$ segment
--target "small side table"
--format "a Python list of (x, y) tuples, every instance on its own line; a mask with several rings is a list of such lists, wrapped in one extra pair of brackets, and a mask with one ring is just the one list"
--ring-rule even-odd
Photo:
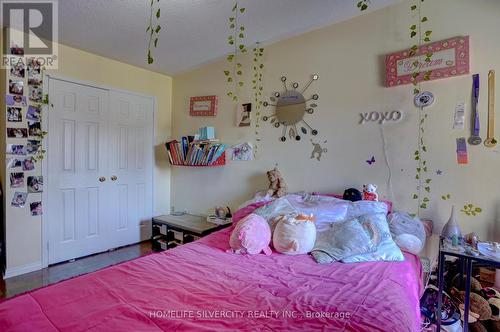
[(206, 217), (189, 214), (185, 214), (181, 215), (163, 215), (152, 218), (152, 249), (157, 251), (166, 250), (185, 243), (191, 242), (202, 237), (231, 225), (231, 222), (221, 225), (207, 222)]
[[(445, 256), (450, 256), (457, 257), (460, 261), (460, 265), (461, 267), (465, 266), (466, 278), (465, 304), (464, 305), (463, 331), (468, 331), (468, 323), (470, 302), (471, 280), (473, 263), (476, 262), (496, 268), (500, 268), (500, 261), (494, 259), (480, 254), (477, 256), (469, 254), (465, 251), (466, 245), (461, 245), (456, 247), (458, 250), (445, 245), (442, 239), (440, 240), (439, 253), (438, 282), (439, 288), (438, 303), (436, 316), (437, 320), (437, 332), (441, 331), (441, 319), (442, 297), (444, 285), (444, 268)], [(463, 279), (463, 268), (462, 270), (462, 281)], [(459, 249), (463, 249), (463, 251)]]

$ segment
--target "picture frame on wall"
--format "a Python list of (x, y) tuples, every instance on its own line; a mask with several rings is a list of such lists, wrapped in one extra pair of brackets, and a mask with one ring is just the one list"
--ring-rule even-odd
[(251, 116), (252, 104), (250, 103), (244, 103), (246, 104), (241, 104), (237, 106), (237, 126), (240, 127), (250, 127), (251, 123)]
[[(385, 56), (386, 76), (385, 83), (387, 88), (411, 83), (412, 74), (418, 71), (423, 73), (416, 78), (417, 82), (424, 81), (424, 72), (431, 71), (428, 81), (447, 78), (469, 74), (470, 70), (469, 36), (459, 36), (423, 45), (415, 55), (411, 56), (410, 50), (406, 50), (389, 54)], [(425, 61), (426, 56), (429, 52), (432, 53), (431, 61)], [(416, 64), (418, 62), (419, 70)]]
[(209, 96), (190, 97), (190, 116), (216, 116), (217, 114), (218, 101), (218, 97), (214, 95)]

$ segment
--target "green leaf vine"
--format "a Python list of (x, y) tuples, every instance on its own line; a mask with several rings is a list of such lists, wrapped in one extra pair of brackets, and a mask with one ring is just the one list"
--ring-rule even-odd
[(357, 2), (357, 7), (358, 7), (360, 11), (364, 11), (369, 8), (368, 7), (370, 2), (369, 0), (362, 0)]
[(255, 110), (255, 131), (256, 143), (254, 149), (254, 154), (257, 155), (258, 147), (260, 140), (260, 130), (261, 108), (263, 103), (261, 99), (263, 90), (263, 73), (264, 65), (262, 60), (264, 53), (264, 48), (260, 47), (260, 43), (258, 41), (253, 49), (253, 71), (252, 88), (254, 96)]
[(247, 52), (247, 48), (244, 43), (245, 35), (245, 27), (240, 24), (240, 18), (245, 12), (246, 8), (239, 6), (239, 1), (235, 0), (232, 10), (232, 14), (228, 20), (228, 25), (230, 32), (230, 34), (227, 41), (229, 46), (233, 47), (233, 51), (226, 58), (230, 66), (229, 70), (223, 70), (227, 81), (232, 87), (227, 93), (228, 98), (229, 96), (234, 101), (238, 101), (238, 95), (237, 93), (238, 89), (244, 86), (243, 75), (243, 66), (239, 59), (239, 55)]
[(148, 64), (153, 64), (154, 60), (152, 53), (153, 47), (156, 48), (159, 40), (159, 35), (161, 28), (159, 21), (161, 13), (160, 14), (159, 1), (161, 0), (150, 0), (150, 12), (149, 23), (145, 33), (149, 33), (149, 40), (147, 54), (147, 60)]
[(482, 208), (476, 206), (470, 203), (466, 203), (462, 209), (460, 211), (468, 216), (475, 216), (481, 213), (482, 212)]
[[(418, 134), (417, 149), (414, 154), (414, 159), (417, 163), (415, 179), (417, 180), (416, 193), (413, 194), (413, 199), (417, 201), (417, 215), (420, 215), (421, 209), (427, 209), (430, 203), (431, 184), (432, 180), (429, 175), (428, 163), (426, 157), (428, 150), (424, 137), (425, 131), (425, 122), (428, 117), (427, 113), (424, 109), (420, 109), (418, 113), (419, 114), (418, 125)], [(416, 43), (409, 49), (409, 57), (418, 56), (413, 63), (415, 70), (411, 77), (411, 81), (413, 86), (413, 94), (416, 95), (421, 92), (421, 81), (429, 81), (432, 71), (427, 71), (422, 73), (420, 69), (421, 51), (423, 43), (427, 43), (431, 41), (430, 37), (432, 33), (431, 29), (424, 31), (424, 25), (429, 21), (427, 16), (422, 16), (422, 6), (425, 0), (415, 0), (410, 7), (411, 12), (416, 21), (409, 28), (411, 40), (417, 39)], [(424, 62), (431, 62), (432, 53), (428, 52), (425, 55)], [(419, 79), (422, 74), (423, 78)]]
[[(46, 153), (46, 151), (43, 147), (42, 143), (44, 138), (48, 135), (48, 132), (46, 131), (41, 130), (39, 134), (37, 136), (40, 140), (40, 146), (36, 153), (36, 155), (32, 157), (32, 159), (35, 163), (43, 160)], [(44, 112), (44, 110), (48, 107), (49, 101), (49, 96), (48, 94), (44, 94), (42, 100), (41, 99), (40, 103), (37, 103), (30, 105), (40, 110), (40, 112)], [(41, 67), (42, 82), (39, 86), (43, 86), (43, 83), (44, 79), (43, 79), (46, 68), (45, 67)]]

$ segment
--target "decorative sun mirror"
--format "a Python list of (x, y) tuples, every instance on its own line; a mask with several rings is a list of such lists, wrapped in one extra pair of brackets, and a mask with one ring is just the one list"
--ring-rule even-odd
[[(314, 136), (318, 134), (317, 130), (312, 128), (304, 119), (305, 114), (313, 114), (317, 104), (313, 102), (319, 100), (318, 94), (313, 94), (310, 98), (306, 99), (303, 94), (309, 88), (311, 84), (319, 78), (318, 74), (313, 74), (307, 84), (299, 92), (299, 84), (295, 82), (291, 85), (293, 89), (289, 90), (287, 86), (287, 79), (284, 75), (281, 79), (285, 90), (281, 93), (277, 92), (269, 100), (273, 103), (264, 102), (262, 106), (266, 107), (271, 106), (275, 107), (275, 113), (269, 116), (264, 116), (262, 120), (269, 121), (276, 128), (283, 127), (282, 135), (280, 139), (284, 143), (287, 139), (287, 135), (291, 140), (295, 139), (297, 141), (301, 140), (300, 132), (306, 136), (309, 132)], [(301, 128), (299, 133), (298, 127)], [(313, 103), (307, 104), (312, 101)]]

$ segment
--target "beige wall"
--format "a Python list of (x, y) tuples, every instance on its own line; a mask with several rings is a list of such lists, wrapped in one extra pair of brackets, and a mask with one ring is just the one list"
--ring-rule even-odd
[[(174, 168), (172, 172), (172, 204), (176, 209), (206, 213), (217, 205), (229, 205), (233, 208), (267, 185), (265, 171), (278, 164), (292, 192), (302, 190), (341, 193), (347, 187), (360, 186), (364, 183), (377, 183), (382, 197), (392, 199), (398, 209), (414, 212), (416, 205), (411, 196), (415, 189), (415, 162), (412, 155), (416, 148), (418, 112), (413, 106), (411, 86), (383, 88), (383, 55), (411, 46), (408, 27), (414, 22), (409, 15), (409, 1), (361, 17), (274, 44), (266, 48), (264, 87), (266, 97), (281, 89), (280, 76), (287, 75), (289, 82), (298, 81), (302, 86), (313, 72), (319, 74), (320, 80), (312, 85), (308, 92), (320, 94), (318, 111), (306, 119), (320, 131), (317, 140), (324, 142), (328, 150), (321, 162), (310, 159), (312, 145), (307, 135), (301, 142), (279, 142), (280, 131), (263, 122), (261, 129), (262, 140), (257, 160), (250, 162), (230, 162), (223, 168), (204, 169)], [(475, 218), (459, 213), (458, 218), (464, 232), (476, 231), (483, 238), (500, 240), (500, 179), (498, 172), (500, 165), (500, 148), (491, 149), (468, 146), (470, 163), (464, 166), (456, 165), (455, 138), (469, 135), (469, 131), (451, 130), (455, 105), (459, 102), (466, 102), (470, 113), (471, 76), (428, 82), (424, 88), (434, 92), (437, 99), (430, 111), (425, 134), (429, 151), (427, 159), (433, 176), (431, 207), (421, 215), (434, 219), (438, 233), (449, 216), (451, 203), (461, 206), (467, 201), (483, 208), (483, 213)], [(235, 127), (235, 105), (226, 97), (227, 87), (222, 73), (227, 66), (226, 61), (219, 61), (187, 73), (174, 77), (173, 96), (173, 136), (192, 134), (201, 126), (214, 126), (218, 137), (230, 145), (246, 141), (256, 142), (253, 128), (243, 129)], [(442, 0), (424, 2), (424, 15), (428, 15), (434, 41), (461, 35), (470, 35), (472, 72), (481, 74), (481, 123), (484, 136), (486, 125), (486, 77), (488, 69), (496, 69), (500, 74), (500, 41), (498, 35), (500, 28), (500, 2), (495, 0)], [(215, 118), (197, 118), (188, 116), (189, 96), (219, 95), (219, 115)], [(399, 124), (386, 124), (382, 128), (375, 124), (358, 125), (360, 112), (402, 110), (406, 117)], [(389, 169), (386, 165), (381, 130), (386, 140), (387, 156), (392, 175), (392, 196), (388, 186)], [(251, 102), (251, 88), (241, 90), (242, 102)], [(373, 155), (378, 159), (371, 167), (364, 161)], [(441, 201), (440, 196), (451, 192), (452, 201)], [(444, 170), (442, 176), (435, 176), (436, 169)], [(246, 65), (246, 75), (252, 74)]]
[[(58, 75), (63, 77), (130, 91), (156, 97), (156, 131), (154, 172), (155, 180), (155, 190), (154, 194), (155, 204), (155, 214), (161, 214), (169, 211), (170, 201), (170, 166), (161, 146), (170, 137), (171, 125), (171, 103), (172, 79), (168, 76), (153, 72), (66, 46), (60, 44), (59, 51), (59, 70), (46, 70), (47, 74)], [(29, 208), (15, 209), (10, 207), (10, 203), (14, 189), (6, 188), (5, 202), (6, 206), (7, 234), (7, 270), (14, 270), (28, 266), (34, 267), (41, 262), (41, 242), (42, 222), (40, 217), (31, 217)], [(40, 166), (37, 166), (36, 174), (40, 174)], [(40, 199), (30, 197), (29, 202)], [(1, 154), (5, 155), (5, 149), (3, 146)], [(29, 196), (35, 196), (40, 194), (32, 194)], [(4, 129), (5, 124), (1, 124)]]

